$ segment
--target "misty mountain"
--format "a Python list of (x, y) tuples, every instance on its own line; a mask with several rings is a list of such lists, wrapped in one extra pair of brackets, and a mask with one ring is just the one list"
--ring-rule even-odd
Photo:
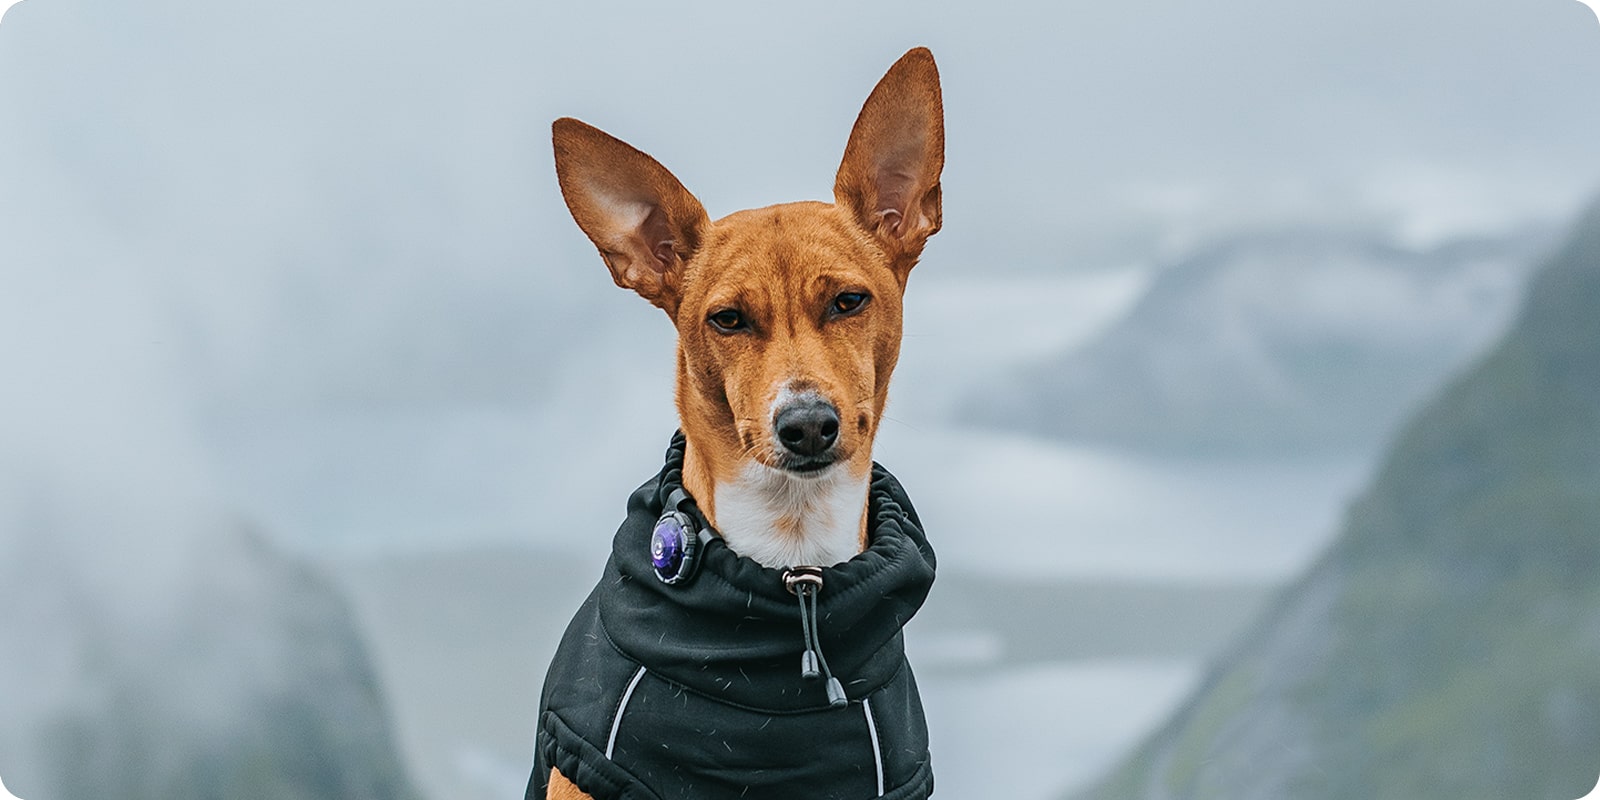
[(1012, 372), (970, 399), (964, 416), (984, 424), (1068, 439), (1155, 450), (1275, 452), (1315, 449), (1363, 449), (1377, 444), (1404, 412), (1502, 331), (1514, 310), (1526, 265), (1545, 238), (1537, 234), (1458, 240), (1421, 250), (1401, 247), (1382, 236), (1361, 232), (1300, 230), (1238, 236), (1206, 248), (1160, 271), (1143, 297), (1095, 340)]
[(1486, 357), (1408, 422), (1365, 495), (1351, 507), (1341, 537), (1216, 668), (1185, 708), (1085, 799), (1264, 800), (1271, 798), (1430, 798), (1493, 797), (1571, 800), (1593, 787), (1600, 744), (1600, 362), (1600, 206), (1595, 206), (1535, 279), (1514, 328)]
[[(405, 800), (416, 797), (398, 755), (385, 702), (352, 614), (343, 598), (311, 567), (273, 551), (257, 536), (237, 528), (217, 532), (177, 557), (183, 566), (159, 577), (159, 587), (95, 573), (109, 565), (75, 560), (50, 540), (55, 511), (36, 505), (29, 530), (8, 530), (20, 540), (0, 563), (0, 687), (0, 744), (9, 788), (25, 797), (84, 800), (113, 797), (129, 800)], [(113, 568), (137, 575), (144, 564), (133, 561)]]

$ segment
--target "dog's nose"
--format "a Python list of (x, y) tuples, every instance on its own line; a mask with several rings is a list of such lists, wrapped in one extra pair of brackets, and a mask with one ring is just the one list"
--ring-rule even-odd
[(775, 415), (774, 424), (778, 438), (785, 448), (798, 455), (806, 457), (815, 457), (827, 451), (837, 441), (840, 424), (838, 411), (828, 400), (813, 396), (797, 399), (787, 404)]

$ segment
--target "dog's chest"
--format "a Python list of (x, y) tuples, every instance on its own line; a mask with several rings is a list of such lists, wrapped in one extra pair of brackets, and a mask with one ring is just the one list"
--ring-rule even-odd
[(861, 529), (869, 485), (869, 476), (855, 477), (842, 464), (817, 477), (799, 476), (756, 464), (747, 465), (735, 481), (717, 484), (715, 492), (716, 523), (724, 539), (733, 551), (768, 567), (809, 566), (831, 566), (848, 560), (861, 551)]

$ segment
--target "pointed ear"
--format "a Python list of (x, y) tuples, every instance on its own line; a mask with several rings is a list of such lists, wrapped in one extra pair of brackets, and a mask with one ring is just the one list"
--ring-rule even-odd
[(577, 224), (598, 249), (618, 285), (633, 290), (675, 318), (684, 266), (697, 248), (710, 222), (702, 206), (665, 167), (644, 153), (598, 129), (572, 118), (561, 118), (553, 123), (552, 134), (558, 179), (565, 201)]
[(847, 209), (861, 226), (884, 246), (902, 283), (919, 256), (927, 239), (942, 227), (940, 178), (944, 157), (944, 139), (942, 99), (936, 64), (930, 51), (919, 47), (906, 53), (889, 70), (869, 96), (851, 132), (834, 190), (836, 202)]

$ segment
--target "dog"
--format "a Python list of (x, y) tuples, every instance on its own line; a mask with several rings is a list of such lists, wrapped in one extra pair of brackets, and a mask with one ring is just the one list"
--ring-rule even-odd
[(836, 178), (833, 203), (795, 202), (736, 212), (714, 222), (673, 174), (650, 156), (586, 123), (564, 117), (552, 125), (559, 188), (576, 223), (595, 245), (615, 282), (665, 311), (677, 329), (676, 403), (681, 425), (660, 472), (632, 494), (604, 575), (567, 630), (544, 684), (534, 767), (527, 798), (924, 798), (933, 791), (925, 719), (904, 653), (901, 629), (925, 598), (934, 576), (935, 558), (902, 486), (871, 456), (901, 344), (903, 295), (910, 272), (942, 222), (943, 112), (938, 70), (929, 50), (917, 47), (901, 57), (875, 86), (852, 128)]

